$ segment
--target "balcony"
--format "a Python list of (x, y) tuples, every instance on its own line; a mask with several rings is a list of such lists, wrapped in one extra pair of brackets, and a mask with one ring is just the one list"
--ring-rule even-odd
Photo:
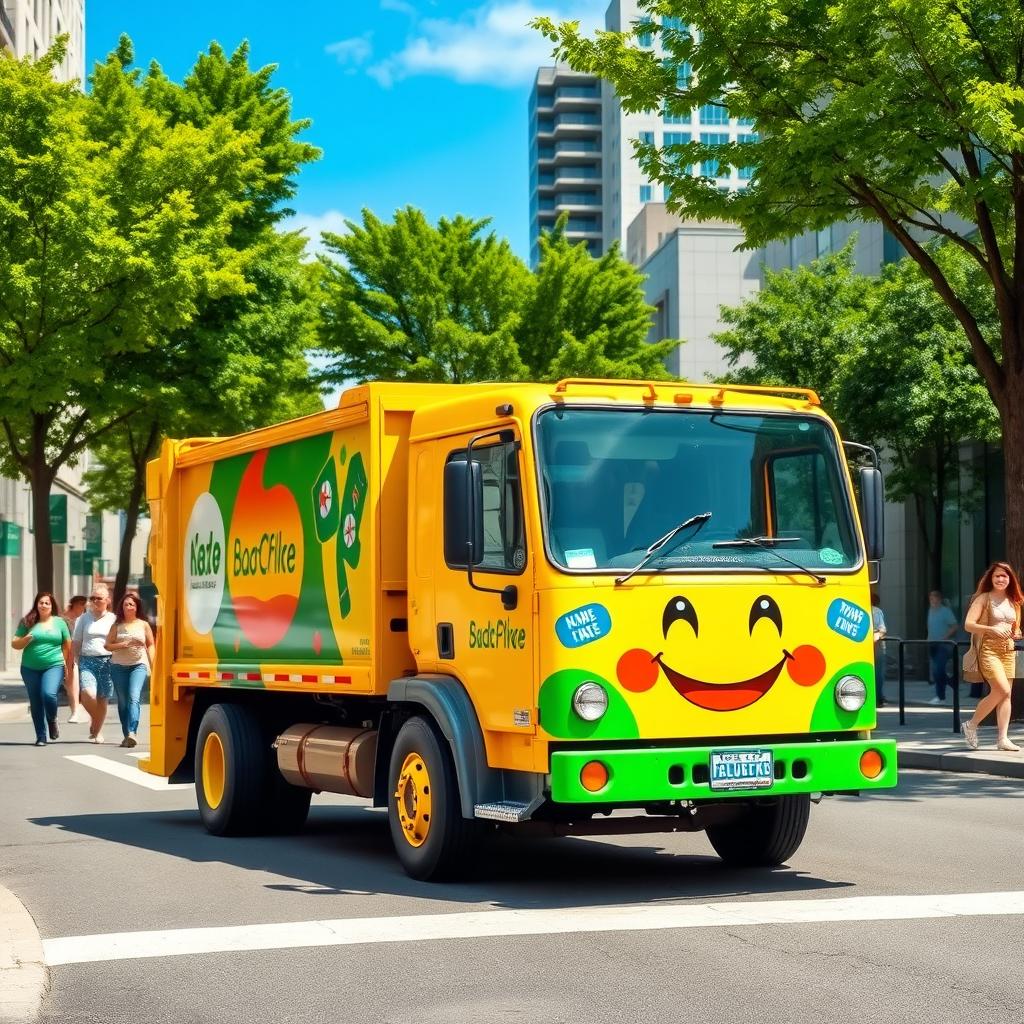
[(15, 32), (13, 23), (11, 21), (4, 3), (0, 1), (0, 49), (8, 49), (13, 55), (15, 46)]
[(584, 127), (591, 129), (601, 125), (601, 117), (599, 114), (582, 111), (576, 111), (560, 114), (554, 120), (554, 128), (575, 127)]
[(600, 153), (601, 147), (598, 142), (585, 139), (569, 139), (555, 143), (552, 154), (552, 158), (564, 157), (572, 155), (595, 154)]
[(552, 185), (563, 185), (581, 182), (600, 181), (602, 176), (599, 166), (584, 166), (576, 164), (565, 164), (558, 167), (552, 175)]

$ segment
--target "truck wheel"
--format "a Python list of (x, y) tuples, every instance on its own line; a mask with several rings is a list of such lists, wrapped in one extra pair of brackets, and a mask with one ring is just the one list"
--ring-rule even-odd
[(726, 864), (738, 866), (777, 866), (788, 860), (798, 849), (804, 837), (809, 820), (810, 794), (797, 794), (777, 798), (750, 806), (742, 811), (737, 819), (727, 824), (708, 827), (707, 834), (713, 848)]
[(267, 755), (264, 737), (257, 718), (250, 710), (241, 705), (226, 703), (211, 705), (204, 714), (198, 730), (195, 753), (195, 782), (200, 815), (207, 830), (216, 835), (236, 835), (255, 831), (261, 812), (265, 811), (264, 799), (267, 787)]
[(392, 841), (401, 864), (409, 875), (420, 880), (454, 879), (463, 871), (477, 836), (477, 822), (463, 818), (455, 769), (448, 746), (428, 720), (422, 717), (413, 717), (401, 726), (390, 757), (388, 814)]

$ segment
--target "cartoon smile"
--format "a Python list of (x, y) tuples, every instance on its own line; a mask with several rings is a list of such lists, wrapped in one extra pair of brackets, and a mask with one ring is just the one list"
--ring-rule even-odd
[(750, 706), (760, 699), (771, 689), (785, 664), (793, 656), (784, 650), (782, 658), (777, 664), (753, 678), (733, 683), (711, 683), (695, 679), (676, 671), (663, 661), (661, 652), (652, 659), (658, 663), (662, 671), (677, 693), (696, 706), (705, 710), (721, 712), (736, 711)]

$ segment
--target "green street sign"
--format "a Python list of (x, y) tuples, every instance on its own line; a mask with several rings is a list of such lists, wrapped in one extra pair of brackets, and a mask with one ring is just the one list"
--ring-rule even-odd
[(21, 555), (21, 526), (12, 522), (0, 521), (0, 556), (9, 556), (16, 557)]
[(50, 494), (49, 499), (49, 508), (51, 543), (56, 544), (67, 544), (67, 496)]
[(102, 550), (102, 520), (100, 515), (95, 515), (91, 514), (86, 516), (85, 535), (85, 551), (94, 556), (100, 555)]
[(85, 550), (72, 550), (70, 553), (70, 572), (73, 577), (92, 576), (93, 562), (92, 556)]

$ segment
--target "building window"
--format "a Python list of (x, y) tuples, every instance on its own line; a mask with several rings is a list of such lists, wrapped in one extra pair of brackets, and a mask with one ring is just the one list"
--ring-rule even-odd
[(671, 187), (667, 184), (663, 186), (663, 202), (669, 202), (671, 198)]
[(676, 88), (684, 90), (689, 88), (692, 75), (692, 67), (689, 62), (683, 61), (676, 67)]
[(900, 241), (890, 232), (888, 228), (883, 228), (883, 263), (887, 264), (898, 261), (906, 255), (905, 249)]
[[(739, 179), (749, 181), (753, 177), (755, 168), (752, 166), (745, 166), (738, 169), (738, 175)], [(758, 136), (752, 133), (748, 134), (738, 135), (736, 141), (741, 144), (751, 144), (758, 141)]]
[(754, 119), (750, 117), (737, 117), (737, 124), (742, 127), (752, 127), (754, 124)]
[[(671, 146), (685, 145), (691, 141), (691, 137), (690, 133), (684, 132), (665, 132), (663, 139), (663, 146), (667, 149)], [(668, 156), (678, 169), (681, 154), (669, 154)], [(692, 165), (686, 165), (683, 172), (688, 175), (692, 174), (693, 169)]]
[(644, 204), (652, 201), (652, 186), (648, 184), (639, 186), (639, 201)]
[(665, 30), (680, 32), (686, 32), (686, 25), (682, 18), (666, 16), (662, 21), (662, 25)]
[[(718, 160), (706, 159), (701, 164), (701, 174), (709, 178), (728, 177), (728, 170), (723, 175)], [(729, 133), (701, 133), (700, 140), (702, 144), (712, 146), (722, 145), (729, 142)]]
[(651, 47), (653, 40), (653, 33), (650, 27), (653, 23), (650, 17), (645, 16), (639, 19), (637, 26), (637, 39), (641, 47)]
[(724, 104), (718, 103), (704, 104), (700, 109), (700, 117), (702, 125), (728, 125), (729, 121), (729, 114), (727, 109)]
[(833, 251), (833, 229), (831, 224), (826, 227), (821, 229), (816, 232), (816, 252), (818, 257), (826, 255)]
[(655, 141), (655, 133), (652, 131), (641, 131), (638, 136), (640, 143), (647, 145), (654, 145)]
[(663, 119), (665, 124), (690, 124), (692, 111), (678, 112), (673, 112), (666, 103), (663, 114)]

